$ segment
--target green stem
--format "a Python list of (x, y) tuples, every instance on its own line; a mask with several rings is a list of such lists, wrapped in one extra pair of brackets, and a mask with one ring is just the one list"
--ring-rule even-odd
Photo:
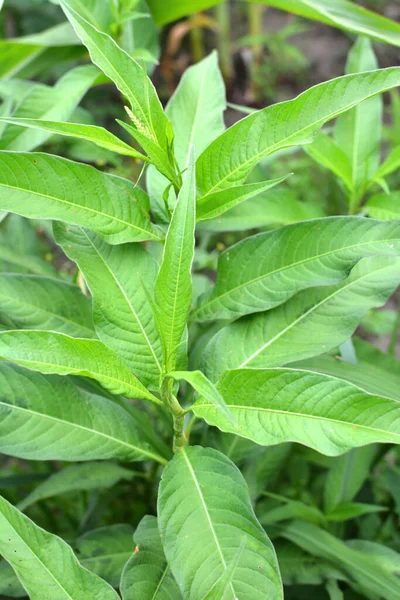
[(180, 451), (187, 443), (187, 438), (184, 429), (184, 424), (185, 412), (172, 392), (173, 384), (173, 380), (169, 378), (165, 378), (161, 388), (161, 397), (167, 408), (172, 416), (174, 433), (173, 446), (173, 452), (176, 453)]
[(218, 32), (217, 46), (221, 71), (226, 82), (229, 83), (232, 79), (233, 70), (230, 49), (231, 44), (229, 3), (224, 2), (217, 5), (214, 9), (215, 20), (217, 21), (219, 31)]
[[(265, 8), (262, 4), (252, 3), (248, 7), (248, 25), (249, 35), (256, 38), (262, 35), (263, 29), (263, 15)], [(262, 61), (263, 51), (263, 46), (259, 43), (255, 43), (252, 47), (252, 51), (253, 57), (251, 69), (252, 91), (255, 99), (258, 99), (261, 91), (257, 82), (258, 74), (259, 74)]]
[(204, 43), (204, 30), (200, 27), (195, 27), (190, 30), (190, 34), (191, 50), (193, 59), (195, 63), (199, 62), (203, 59), (205, 54)]

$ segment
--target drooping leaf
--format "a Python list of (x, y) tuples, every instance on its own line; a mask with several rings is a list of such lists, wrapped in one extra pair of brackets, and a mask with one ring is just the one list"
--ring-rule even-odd
[(174, 370), (179, 347), (181, 343), (192, 301), (192, 290), (191, 269), (194, 255), (195, 233), (196, 186), (193, 155), (191, 155), (167, 234), (160, 268), (155, 285), (155, 300), (158, 309), (164, 353), (164, 359), (167, 372)]
[[(212, 52), (208, 57), (185, 70), (178, 87), (168, 103), (165, 111), (172, 124), (174, 132), (174, 153), (181, 172), (185, 169), (188, 161), (190, 149), (192, 145), (194, 154), (196, 160), (201, 153), (225, 128), (223, 117), (223, 113), (226, 107), (225, 90), (223, 79), (218, 66), (217, 52)], [(153, 167), (149, 167), (147, 174), (147, 184), (153, 207), (158, 217), (165, 222), (169, 221), (162, 198), (169, 181)], [(169, 204), (172, 209), (175, 200), (172, 191), (169, 195)]]
[(244, 182), (252, 169), (262, 157), (284, 148), (310, 143), (323, 124), (357, 105), (364, 100), (400, 85), (400, 68), (390, 68), (371, 72), (345, 76), (318, 85), (306, 91), (296, 99), (271, 106), (248, 116), (237, 123), (211, 143), (198, 159), (196, 167), (200, 197)]
[(70, 546), (60, 538), (47, 532), (39, 527), (0, 496), (0, 550), (5, 559), (11, 564), (32, 600), (83, 600), (89, 596), (95, 600), (117, 600), (118, 595), (106, 582), (84, 568), (79, 563)]
[(91, 394), (77, 388), (67, 378), (56, 376), (45, 376), (2, 361), (0, 365), (0, 416), (0, 451), (5, 454), (31, 460), (59, 460), (74, 461), (115, 459), (128, 461), (149, 458), (165, 464), (166, 460), (159, 456), (144, 442), (140, 439), (135, 421), (126, 410), (114, 402), (103, 397)]
[(383, 221), (389, 221), (400, 218), (400, 192), (394, 192), (389, 195), (387, 194), (378, 194), (369, 198), (366, 204), (366, 209), (369, 215), (374, 218), (377, 218)]
[[(6, 117), (0, 120), (2, 122), (41, 131), (47, 131), (53, 134), (59, 134), (92, 142), (101, 147), (116, 153), (141, 159), (147, 161), (146, 157), (124, 142), (102, 127), (88, 124), (70, 123), (66, 122), (43, 120), (39, 119)], [(21, 148), (24, 150), (30, 148)]]
[(306, 18), (322, 22), (331, 26), (362, 35), (367, 35), (372, 38), (382, 42), (398, 46), (400, 45), (400, 28), (399, 24), (354, 3), (348, 0), (247, 0), (250, 1), (259, 1), (270, 6), (293, 13)]
[(22, 330), (0, 332), (0, 356), (35, 371), (47, 374), (70, 375), (84, 376), (94, 379), (114, 394), (120, 394), (131, 398), (146, 399), (156, 403), (161, 404), (130, 371), (122, 360), (110, 349), (99, 340), (78, 338), (73, 338), (66, 335), (49, 331)]
[(80, 0), (61, 0), (60, 4), (76, 32), (88, 49), (92, 60), (116, 85), (120, 91), (128, 100), (132, 110), (131, 114), (137, 134), (137, 139), (152, 161), (152, 148), (159, 149), (164, 156), (166, 170), (170, 170), (173, 178), (175, 173), (171, 166), (168, 156), (170, 145), (168, 137), (168, 121), (154, 87), (146, 72), (130, 55), (117, 45), (112, 38), (95, 27), (86, 19)]
[(0, 273), (0, 320), (4, 316), (11, 320), (20, 329), (37, 329), (57, 331), (76, 337), (85, 337), (92, 338), (96, 337), (93, 327), (93, 321), (91, 311), (91, 303), (88, 297), (84, 296), (78, 287), (58, 279), (40, 276), (11, 273)]
[(245, 537), (246, 543), (225, 598), (245, 600), (250, 597), (255, 600), (268, 598), (274, 600), (283, 597), (277, 561), (271, 543), (256, 519), (251, 506), (245, 481), (235, 465), (226, 457), (216, 450), (197, 447), (190, 447), (180, 451), (164, 470), (160, 486), (158, 506), (158, 520), (166, 557), (184, 597), (193, 600), (201, 599), (210, 591), (232, 562)]
[(138, 525), (134, 535), (134, 539), (136, 546), (136, 551), (127, 563), (123, 571), (121, 579), (121, 592), (123, 600), (133, 600), (137, 598), (144, 600), (178, 600), (183, 597), (175, 581), (165, 557), (156, 518), (149, 516), (145, 516)]
[[(373, 178), (378, 168), (380, 160), (380, 148), (382, 128), (383, 102), (382, 97), (378, 95), (367, 100), (341, 116), (336, 123), (334, 133), (336, 142), (347, 155), (351, 161), (352, 181), (351, 189), (355, 197), (350, 202), (356, 203), (352, 208), (357, 208), (357, 202), (363, 195), (369, 183)], [(379, 67), (370, 41), (366, 38), (358, 38), (349, 54), (346, 69), (347, 74), (371, 71)], [(400, 26), (399, 28), (399, 42), (400, 40)], [(365, 123), (369, 124), (367, 129)]]
[(262, 233), (248, 238), (227, 249), (219, 258), (216, 283), (213, 289), (201, 297), (194, 315), (197, 320), (205, 320), (221, 318), (227, 319), (250, 313), (270, 309), (286, 301), (294, 294), (302, 289), (318, 285), (329, 285), (340, 281), (348, 275), (352, 267), (363, 257), (377, 254), (388, 255), (398, 255), (400, 251), (400, 222), (388, 224), (358, 217), (332, 217), (293, 224), (271, 232)]
[[(34, 85), (23, 98), (12, 115), (12, 118), (18, 118), (30, 120), (41, 119), (64, 121), (69, 119), (73, 111), (86, 93), (94, 83), (99, 75), (99, 70), (90, 64), (73, 69), (60, 78), (54, 87), (49, 87), (41, 85)], [(30, 151), (47, 141), (52, 134), (44, 130), (40, 131), (26, 130), (22, 123), (14, 122), (10, 120), (0, 140), (0, 149), (16, 151)]]
[(93, 297), (95, 329), (100, 339), (114, 350), (144, 383), (158, 386), (160, 378), (162, 358), (162, 350), (160, 341), (143, 285), (149, 290), (153, 290), (157, 272), (157, 264), (140, 244), (126, 244), (118, 246), (110, 246), (93, 233), (77, 227), (55, 224), (54, 231), (56, 240), (70, 259), (76, 262), (84, 276)]
[(400, 416), (399, 405), (396, 401), (379, 396), (371, 395), (341, 380), (310, 372), (276, 368), (272, 369), (246, 369), (227, 371), (220, 380), (218, 388), (235, 419), (237, 425), (233, 426), (210, 401), (199, 398), (193, 406), (195, 414), (223, 431), (245, 437), (261, 445), (271, 445), (284, 442), (294, 441), (315, 449), (323, 454), (334, 456), (356, 447), (376, 442), (387, 443), (400, 443)]
[(77, 539), (76, 546), (79, 560), (83, 566), (108, 582), (114, 587), (119, 587), (122, 570), (134, 551), (133, 534), (133, 528), (129, 525), (123, 523), (99, 528), (88, 532)]
[(312, 524), (299, 521), (295, 521), (280, 527), (280, 535), (317, 557), (327, 560), (345, 573), (349, 579), (350, 584), (355, 583), (368, 593), (374, 593), (379, 597), (388, 600), (398, 600), (400, 596), (400, 590), (398, 582), (398, 577), (388, 572), (375, 560), (361, 551), (350, 548), (342, 541), (325, 531)]
[(131, 471), (111, 462), (103, 462), (99, 463), (90, 462), (79, 464), (68, 466), (48, 477), (44, 482), (39, 484), (35, 489), (18, 504), (18, 509), (24, 511), (30, 506), (40, 500), (57, 496), (62, 494), (80, 490), (95, 490), (99, 489), (110, 488), (121, 480), (128, 480), (132, 479), (134, 475)]
[(60, 220), (87, 227), (93, 230), (110, 243), (117, 244), (132, 241), (155, 240), (160, 239), (160, 233), (151, 223), (141, 204), (141, 196), (145, 193), (132, 184), (120, 185), (118, 178), (105, 174), (90, 166), (73, 162), (59, 157), (36, 153), (28, 154), (0, 151), (0, 187), (1, 193), (0, 208), (30, 218), (51, 219)]
[(213, 382), (225, 369), (240, 368), (261, 368), (279, 366), (324, 353), (346, 341), (354, 331), (365, 313), (371, 308), (383, 305), (398, 287), (400, 280), (400, 259), (383, 256), (377, 256), (362, 259), (353, 268), (349, 277), (339, 284), (303, 290), (284, 304), (272, 310), (244, 317), (222, 329), (210, 340), (203, 354), (203, 370)]

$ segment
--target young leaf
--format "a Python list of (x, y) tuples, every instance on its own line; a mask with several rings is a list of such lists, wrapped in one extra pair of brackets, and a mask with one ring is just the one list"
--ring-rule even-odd
[(135, 421), (126, 410), (114, 402), (103, 397), (90, 394), (77, 388), (65, 377), (42, 375), (2, 361), (0, 365), (0, 414), (2, 418), (0, 422), (0, 452), (10, 455), (31, 460), (58, 460), (75, 461), (112, 459), (130, 461), (141, 460), (146, 457), (166, 465), (166, 461), (153, 451), (139, 436)]
[(327, 168), (340, 178), (349, 190), (353, 191), (352, 170), (352, 164), (349, 158), (341, 146), (337, 143), (328, 135), (321, 132), (316, 137), (313, 143), (304, 146), (305, 152), (315, 160), (319, 164)]
[(133, 478), (134, 473), (114, 463), (101, 462), (101, 463), (88, 462), (88, 463), (77, 464), (68, 466), (48, 477), (44, 482), (39, 484), (35, 489), (18, 504), (18, 509), (24, 511), (33, 504), (43, 499), (50, 498), (73, 491), (88, 490), (94, 490), (110, 488), (121, 480), (129, 480)]
[(83, 566), (104, 579), (114, 587), (119, 587), (121, 574), (125, 565), (132, 555), (134, 551), (133, 534), (133, 529), (130, 525), (124, 524), (115, 524), (117, 525), (106, 526), (87, 532), (76, 540), (76, 546), (79, 560)]
[(322, 22), (328, 25), (363, 35), (367, 35), (379, 41), (397, 46), (400, 46), (400, 27), (397, 23), (356, 4), (348, 0), (262, 0), (262, 2), (279, 9), (289, 11), (300, 16)]
[(400, 167), (400, 145), (391, 151), (385, 160), (381, 165), (375, 175), (374, 181), (378, 181), (396, 170)]
[(72, 24), (76, 32), (88, 49), (93, 62), (114, 82), (120, 91), (128, 100), (130, 104), (135, 127), (140, 137), (153, 143), (159, 148), (167, 153), (169, 149), (167, 130), (168, 121), (153, 85), (143, 68), (127, 53), (118, 46), (111, 37), (97, 29), (83, 17), (82, 5), (79, 0), (61, 0), (61, 5), (67, 17)]
[(314, 556), (327, 560), (346, 573), (352, 583), (356, 583), (368, 593), (373, 593), (386, 600), (400, 600), (398, 577), (382, 568), (375, 558), (368, 556), (362, 551), (350, 548), (346, 544), (329, 533), (311, 524), (299, 521), (294, 521), (280, 528), (279, 534), (299, 546)]
[[(174, 141), (174, 152), (180, 171), (184, 170), (188, 162), (190, 148), (193, 144), (193, 150), (196, 160), (201, 153), (225, 128), (223, 117), (223, 113), (226, 107), (225, 90), (223, 79), (218, 66), (217, 52), (212, 52), (209, 56), (196, 64), (186, 69), (176, 90), (168, 103), (165, 111), (172, 124), (175, 136)], [(149, 167), (147, 174), (147, 185), (153, 206), (159, 218), (166, 222), (170, 221), (165, 213), (165, 208), (162, 198), (168, 182), (154, 167)], [(169, 200), (172, 208), (175, 200), (171, 192)]]
[(226, 319), (264, 310), (270, 309), (286, 301), (298, 291), (312, 286), (334, 284), (347, 277), (351, 269), (361, 258), (375, 254), (396, 255), (400, 254), (400, 224), (396, 222), (389, 224), (358, 217), (331, 217), (286, 226), (277, 230), (252, 236), (236, 244), (227, 250), (219, 257), (216, 283), (212, 290), (200, 298), (199, 305), (193, 316), (198, 320)]
[(75, 337), (83, 337), (92, 338), (96, 337), (93, 327), (93, 322), (90, 299), (82, 294), (78, 287), (62, 280), (32, 275), (26, 275), (14, 273), (0, 273), (0, 322), (4, 316), (11, 320), (18, 328), (27, 329), (37, 329), (57, 331)]
[(69, 545), (60, 538), (47, 532), (39, 527), (0, 496), (0, 550), (3, 556), (12, 566), (26, 590), (32, 600), (83, 600), (90, 597), (94, 600), (118, 600), (118, 595), (106, 582), (81, 566)]
[(0, 151), (0, 189), (1, 193), (0, 208), (30, 218), (51, 219), (60, 220), (87, 227), (93, 230), (110, 243), (117, 244), (132, 241), (155, 240), (160, 239), (160, 233), (152, 224), (140, 205), (140, 196), (145, 194), (132, 184), (123, 186), (119, 184), (118, 179), (103, 173), (90, 166), (73, 162), (59, 157), (36, 153), (29, 154)]
[(146, 157), (124, 142), (102, 127), (88, 124), (70, 123), (66, 123), (57, 121), (43, 120), (39, 119), (7, 117), (0, 119), (0, 123), (9, 123), (20, 126), (41, 131), (48, 131), (54, 134), (58, 134), (67, 136), (92, 142), (101, 147), (116, 153), (137, 158), (146, 161)]
[(216, 450), (197, 447), (189, 447), (180, 451), (168, 465), (162, 474), (158, 504), (158, 520), (166, 557), (184, 597), (190, 600), (199, 600), (205, 597), (234, 561), (245, 536), (246, 542), (229, 587), (229, 598), (262, 600), (266, 599), (275, 600), (283, 598), (278, 566), (272, 544), (256, 519), (249, 499), (247, 485), (237, 467), (225, 456)]
[[(383, 102), (382, 97), (378, 95), (363, 102), (340, 117), (336, 123), (334, 133), (335, 141), (350, 159), (352, 168), (352, 188), (357, 202), (363, 195), (369, 183), (373, 178), (379, 166), (383, 108)], [(345, 73), (350, 74), (375, 70), (378, 66), (371, 42), (366, 38), (358, 38), (349, 54)], [(400, 26), (399, 28), (399, 42), (400, 40)], [(364, 126), (368, 122), (368, 128)]]
[(382, 256), (361, 259), (353, 269), (349, 277), (341, 283), (331, 286), (323, 286), (302, 291), (292, 298), (287, 303), (272, 310), (242, 318), (219, 331), (211, 340), (205, 349), (203, 361), (203, 369), (208, 377), (213, 381), (226, 369), (239, 368), (261, 368), (278, 366), (324, 353), (346, 341), (355, 330), (362, 317), (370, 308), (382, 306), (398, 287), (400, 280), (400, 259)]
[(145, 516), (138, 525), (134, 535), (136, 550), (126, 565), (122, 573), (120, 588), (123, 600), (133, 600), (137, 598), (144, 600), (178, 600), (183, 597), (180, 590), (174, 579), (166, 560), (157, 524), (157, 518), (150, 516)]
[(272, 445), (284, 442), (294, 441), (315, 449), (319, 452), (331, 456), (339, 455), (353, 448), (376, 442), (387, 443), (400, 443), (400, 410), (396, 401), (378, 396), (370, 395), (356, 387), (341, 380), (309, 372), (275, 368), (262, 370), (246, 369), (227, 371), (222, 377), (218, 385), (218, 389), (236, 420), (237, 426), (233, 427), (211, 402), (200, 397), (193, 406), (194, 413), (225, 432), (234, 433), (262, 445)]
[(271, 106), (248, 116), (234, 125), (219, 137), (202, 153), (197, 162), (197, 182), (201, 196), (236, 185), (243, 184), (249, 173), (262, 157), (284, 148), (310, 143), (323, 124), (355, 106), (364, 100), (400, 85), (400, 68), (395, 67), (371, 72), (345, 76), (318, 85), (306, 91), (296, 99)]
[(33, 370), (49, 374), (85, 376), (94, 379), (114, 394), (120, 394), (131, 398), (146, 399), (156, 403), (161, 404), (128, 369), (122, 360), (110, 349), (100, 341), (96, 340), (69, 337), (63, 334), (47, 331), (30, 331), (17, 330), (0, 332), (0, 356)]
[(166, 372), (173, 371), (175, 367), (178, 350), (181, 343), (192, 301), (192, 290), (191, 269), (194, 255), (195, 235), (195, 218), (196, 188), (193, 155), (191, 155), (180, 192), (176, 203), (166, 238), (162, 260), (155, 286), (155, 298), (161, 322)]
[(176, 371), (167, 374), (178, 382), (182, 380), (187, 382), (203, 397), (215, 405), (215, 407), (220, 410), (223, 415), (234, 425), (236, 425), (234, 419), (222, 396), (214, 385), (202, 372), (197, 370), (198, 371)]
[(389, 221), (400, 218), (400, 192), (394, 192), (389, 195), (385, 194), (381, 194), (375, 195), (368, 199), (365, 207), (369, 215), (384, 221)]
[(93, 297), (94, 317), (96, 331), (100, 339), (114, 350), (145, 384), (159, 386), (162, 358), (162, 350), (160, 341), (143, 285), (153, 290), (157, 272), (157, 264), (147, 251), (139, 244), (126, 244), (118, 246), (110, 246), (93, 233), (81, 228), (55, 223), (54, 227), (55, 239), (70, 259), (76, 262), (84, 276)]

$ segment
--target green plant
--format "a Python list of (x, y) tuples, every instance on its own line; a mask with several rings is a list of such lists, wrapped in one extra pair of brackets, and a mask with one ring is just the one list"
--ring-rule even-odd
[[(283, 599), (282, 576), (290, 598), (292, 584), (316, 585), (321, 597), (341, 598), (343, 584), (350, 593), (389, 600), (400, 598), (398, 567), (399, 535), (391, 533), (397, 518), (399, 474), (395, 461), (400, 441), (399, 382), (397, 362), (366, 344), (348, 341), (368, 310), (384, 305), (400, 283), (400, 222), (383, 222), (362, 216), (345, 216), (302, 221), (249, 237), (228, 248), (218, 259), (215, 285), (205, 276), (215, 260), (205, 261), (208, 237), (200, 227), (286, 179), (245, 183), (260, 159), (279, 151), (309, 144), (324, 124), (400, 85), (400, 67), (352, 74), (316, 86), (295, 99), (255, 112), (224, 131), (225, 94), (215, 52), (187, 71), (165, 111), (144, 68), (90, 21), (79, 0), (61, 0), (61, 6), (98, 68), (114, 82), (127, 103), (128, 122), (118, 121), (131, 136), (131, 145), (97, 125), (3, 114), (0, 122), (24, 131), (27, 143), (49, 133), (88, 141), (147, 166), (147, 193), (134, 182), (58, 156), (15, 149), (0, 150), (0, 209), (11, 214), (2, 221), (4, 263), (18, 265), (0, 274), (0, 413), (0, 452), (36, 464), (29, 476), (7, 470), (0, 484), (6, 491), (18, 482), (38, 484), (19, 503), (0, 498), (0, 593), (46, 600), (183, 598), (187, 599)], [(41, 258), (47, 242), (39, 243), (29, 220), (53, 221), (54, 242), (76, 267), (73, 277)], [(364, 532), (359, 540), (342, 539), (341, 532), (348, 520)], [(115, 523), (136, 502), (134, 544), (131, 525)], [(110, 507), (102, 499), (112, 485), (123, 490)], [(96, 526), (95, 514), (109, 511), (108, 526)], [(54, 514), (46, 508), (54, 497), (65, 509)], [(135, 497), (123, 493), (130, 481), (138, 481)], [(81, 495), (71, 503), (61, 498), (78, 491)], [(391, 509), (384, 528), (377, 516)], [(357, 358), (357, 364), (334, 358), (338, 355)], [(76, 463), (59, 469), (59, 461)]]

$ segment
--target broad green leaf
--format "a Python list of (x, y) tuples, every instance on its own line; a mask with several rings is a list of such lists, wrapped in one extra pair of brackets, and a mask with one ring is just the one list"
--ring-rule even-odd
[(235, 421), (228, 408), (223, 398), (216, 387), (214, 385), (202, 372), (197, 370), (198, 371), (176, 371), (167, 374), (178, 382), (182, 380), (187, 382), (203, 397), (212, 402), (218, 411), (219, 409), (230, 422), (235, 425)]
[(126, 410), (114, 402), (103, 397), (91, 394), (77, 388), (66, 377), (52, 376), (45, 376), (2, 361), (0, 365), (0, 416), (0, 451), (5, 454), (31, 460), (64, 460), (68, 461), (105, 460), (111, 459), (129, 461), (149, 458), (165, 465), (166, 461), (153, 451), (139, 436), (135, 421)]
[(67, 282), (52, 278), (12, 273), (0, 273), (0, 322), (3, 316), (11, 320), (20, 329), (37, 329), (57, 331), (76, 337), (86, 337), (91, 338), (96, 337), (93, 327), (93, 322), (90, 299), (82, 294), (78, 287)]
[(204, 600), (217, 600), (226, 597), (224, 596), (231, 593), (234, 577), (246, 543), (246, 535), (244, 535), (241, 543), (233, 558), (228, 566), (204, 598)]
[(280, 535), (317, 557), (330, 562), (346, 574), (351, 583), (356, 583), (369, 593), (375, 593), (379, 597), (388, 600), (398, 600), (400, 596), (400, 590), (397, 577), (383, 568), (374, 558), (359, 550), (349, 548), (347, 544), (314, 525), (299, 521), (295, 521), (279, 528)]
[(197, 229), (203, 231), (225, 232), (226, 231), (242, 231), (252, 229), (259, 229), (271, 224), (281, 226), (300, 221), (323, 217), (324, 213), (322, 207), (310, 203), (299, 201), (291, 190), (282, 186), (275, 190), (271, 190), (252, 199), (248, 199), (245, 203), (237, 205), (215, 219), (199, 223)]
[(280, 178), (264, 182), (238, 186), (228, 189), (219, 191), (202, 197), (197, 204), (197, 220), (201, 221), (217, 217), (237, 205), (253, 197), (270, 189), (283, 182), (288, 177), (285, 176)]
[(0, 332), (0, 356), (33, 370), (48, 374), (85, 376), (94, 379), (114, 394), (120, 394), (131, 398), (146, 399), (161, 405), (159, 400), (152, 395), (130, 371), (122, 360), (110, 349), (100, 341), (91, 339), (73, 338), (63, 334), (49, 331), (40, 331), (17, 330)]
[(398, 23), (366, 9), (349, 0), (249, 0), (252, 1), (259, 1), (270, 6), (293, 13), (306, 18), (322, 22), (328, 25), (349, 31), (355, 33), (368, 36), (379, 41), (397, 46), (400, 46), (400, 27)]
[(391, 151), (385, 160), (381, 165), (375, 175), (374, 180), (376, 181), (385, 177), (391, 173), (397, 170), (400, 166), (400, 145)]
[[(390, 372), (384, 369), (374, 361), (368, 362), (357, 356), (357, 364), (354, 365), (344, 361), (338, 356), (321, 356), (297, 362), (290, 364), (294, 368), (317, 372), (333, 376), (349, 382), (361, 388), (370, 393), (382, 395), (396, 400), (400, 402), (400, 386), (399, 365), (394, 364)], [(389, 360), (391, 359), (385, 355)]]
[(341, 380), (310, 372), (276, 368), (272, 369), (244, 369), (225, 372), (217, 386), (236, 421), (236, 428), (211, 403), (200, 397), (193, 406), (194, 413), (225, 432), (234, 433), (262, 445), (273, 445), (279, 443), (293, 441), (315, 449), (319, 452), (331, 456), (339, 455), (353, 448), (376, 442), (387, 443), (400, 443), (400, 416), (399, 405), (396, 401), (379, 396), (373, 396)]
[(204, 352), (203, 371), (213, 382), (225, 369), (240, 368), (261, 368), (279, 366), (324, 353), (346, 341), (352, 334), (358, 325), (362, 317), (370, 308), (384, 305), (400, 283), (400, 259), (382, 256), (363, 258), (352, 270), (348, 278), (342, 282), (333, 286), (323, 286), (302, 291), (282, 305), (269, 311), (244, 317), (222, 329), (211, 339)]
[(82, 490), (95, 490), (107, 488), (112, 488), (119, 480), (129, 480), (133, 478), (134, 474), (130, 471), (114, 463), (101, 462), (99, 463), (90, 462), (86, 463), (78, 464), (68, 466), (48, 477), (44, 482), (39, 484), (35, 489), (18, 504), (18, 509), (24, 511), (33, 504), (43, 499), (50, 498), (66, 493)]
[[(78, 67), (66, 73), (57, 83), (54, 87), (50, 88), (40, 85), (33, 86), (23, 99), (13, 114), (12, 118), (56, 120), (62, 121), (69, 120), (72, 113), (83, 97), (99, 76), (99, 70), (95, 67), (87, 65)], [(14, 122), (10, 120), (0, 140), (0, 149), (16, 151), (30, 151), (47, 141), (51, 134), (45, 131), (34, 131), (21, 127), (22, 123)]]
[[(193, 144), (193, 150), (196, 160), (201, 153), (225, 128), (223, 117), (223, 113), (226, 107), (225, 86), (218, 65), (217, 52), (212, 52), (209, 56), (198, 63), (186, 69), (176, 90), (169, 101), (165, 111), (172, 124), (175, 136), (174, 141), (174, 153), (181, 172), (185, 169), (188, 161), (190, 148)], [(154, 167), (149, 167), (147, 174), (147, 184), (153, 207), (159, 218), (167, 223), (169, 219), (165, 212), (165, 206), (163, 200), (163, 194), (169, 183)], [(172, 209), (175, 201), (172, 190), (169, 195), (169, 204)]]
[(324, 496), (324, 502), (325, 512), (330, 513), (338, 506), (344, 503), (349, 503), (355, 498), (371, 471), (373, 463), (377, 454), (377, 446), (368, 446), (363, 448), (357, 448), (350, 451), (345, 455), (337, 458), (333, 463), (329, 471), (325, 481)]
[(167, 560), (184, 597), (190, 600), (203, 599), (232, 563), (245, 537), (245, 545), (228, 591), (224, 596), (227, 600), (267, 599), (272, 600), (283, 598), (281, 583), (276, 557), (271, 543), (255, 517), (249, 498), (247, 486), (237, 467), (225, 456), (216, 450), (197, 447), (189, 447), (180, 451), (168, 465), (162, 474), (158, 504), (158, 521)]
[(384, 506), (373, 505), (364, 503), (344, 502), (339, 504), (328, 513), (326, 517), (329, 522), (342, 522), (368, 514), (380, 512), (389, 510)]
[(10, 598), (26, 598), (26, 591), (22, 586), (11, 566), (3, 558), (0, 562), (0, 594), (6, 597)]
[(388, 255), (398, 255), (400, 251), (400, 221), (388, 224), (357, 217), (331, 217), (323, 219), (293, 224), (271, 232), (262, 233), (248, 238), (229, 248), (219, 257), (216, 282), (213, 289), (200, 298), (199, 305), (193, 316), (198, 320), (226, 319), (264, 310), (270, 309), (286, 301), (298, 291), (317, 285), (327, 285), (336, 283), (347, 277), (351, 269), (361, 258), (377, 254)]
[(312, 142), (315, 135), (323, 124), (357, 105), (364, 100), (400, 85), (400, 68), (395, 67), (371, 72), (345, 76), (318, 85), (308, 90), (295, 99), (287, 102), (279, 103), (252, 114), (241, 120), (220, 136), (202, 153), (197, 162), (197, 182), (201, 196), (244, 183), (248, 175), (262, 157), (284, 148), (306, 144)]
[(120, 579), (123, 568), (134, 552), (133, 533), (133, 529), (130, 525), (122, 524), (116, 524), (99, 528), (88, 532), (77, 539), (76, 544), (78, 558), (82, 565), (115, 587), (119, 587)]
[(36, 153), (28, 154), (0, 151), (0, 189), (1, 193), (0, 208), (30, 218), (63, 220), (69, 223), (88, 227), (95, 231), (110, 243), (117, 244), (132, 241), (160, 239), (160, 233), (151, 223), (148, 216), (141, 207), (141, 196), (145, 193), (132, 184), (121, 185), (115, 177), (107, 175), (88, 165), (76, 163), (59, 157)]
[(84, 276), (93, 298), (94, 319), (96, 331), (101, 340), (115, 351), (143, 382), (158, 387), (161, 373), (162, 353), (161, 343), (143, 285), (149, 290), (153, 290), (157, 272), (157, 266), (154, 260), (140, 244), (126, 244), (118, 246), (110, 246), (93, 233), (77, 227), (54, 224), (55, 239), (70, 259), (76, 262)]
[(352, 172), (352, 164), (349, 158), (341, 146), (334, 141), (329, 135), (321, 132), (310, 145), (305, 145), (304, 149), (308, 155), (312, 158), (319, 164), (327, 168), (340, 178), (350, 191), (353, 189)]
[(187, 15), (209, 8), (223, 1), (224, 0), (171, 0), (167, 3), (164, 3), (163, 0), (148, 0), (148, 4), (155, 20), (158, 25), (163, 25)]
[(170, 167), (168, 156), (170, 144), (168, 137), (168, 121), (154, 87), (145, 70), (127, 53), (114, 42), (111, 37), (97, 29), (85, 18), (80, 0), (61, 0), (60, 4), (79, 37), (88, 49), (92, 60), (116, 85), (120, 91), (129, 101), (132, 111), (132, 117), (139, 142), (152, 160), (151, 151), (152, 146), (145, 146), (144, 141), (150, 142), (166, 153), (166, 168)]
[(161, 265), (155, 285), (155, 299), (158, 310), (163, 344), (166, 372), (173, 371), (176, 365), (176, 360), (192, 302), (192, 290), (191, 269), (194, 255), (195, 233), (196, 187), (193, 155), (191, 155), (184, 177), (184, 181), (177, 200), (166, 237)]
[[(346, 153), (350, 160), (352, 173), (352, 183), (351, 188), (355, 196), (351, 201), (357, 203), (364, 193), (369, 183), (373, 178), (378, 168), (380, 160), (380, 148), (382, 128), (383, 105), (382, 96), (374, 96), (340, 117), (335, 126), (334, 135), (336, 143)], [(350, 74), (375, 70), (378, 66), (371, 42), (366, 38), (358, 38), (349, 54), (345, 73)], [(399, 28), (399, 42), (400, 40), (400, 26)], [(367, 122), (369, 127), (364, 127)]]
[(139, 524), (135, 532), (134, 539), (136, 546), (136, 551), (127, 563), (122, 573), (120, 588), (123, 600), (132, 600), (136, 599), (147, 600), (178, 600), (183, 597), (174, 579), (166, 560), (157, 524), (157, 518), (150, 516), (145, 516)]
[[(1, 122), (38, 130), (48, 131), (54, 134), (59, 134), (92, 142), (101, 147), (116, 153), (141, 159), (147, 161), (146, 157), (124, 142), (102, 127), (88, 124), (70, 123), (37, 119), (8, 117), (0, 119)], [(21, 148), (25, 150), (30, 148)]]
[(79, 563), (70, 546), (60, 538), (39, 527), (0, 496), (0, 551), (4, 557), (12, 566), (32, 600), (83, 600), (89, 596), (95, 600), (118, 600), (118, 595), (106, 582), (84, 568)]
[(369, 215), (374, 218), (377, 218), (384, 221), (389, 221), (400, 218), (400, 192), (394, 192), (389, 195), (385, 194), (381, 194), (375, 195), (368, 199), (365, 207)]

